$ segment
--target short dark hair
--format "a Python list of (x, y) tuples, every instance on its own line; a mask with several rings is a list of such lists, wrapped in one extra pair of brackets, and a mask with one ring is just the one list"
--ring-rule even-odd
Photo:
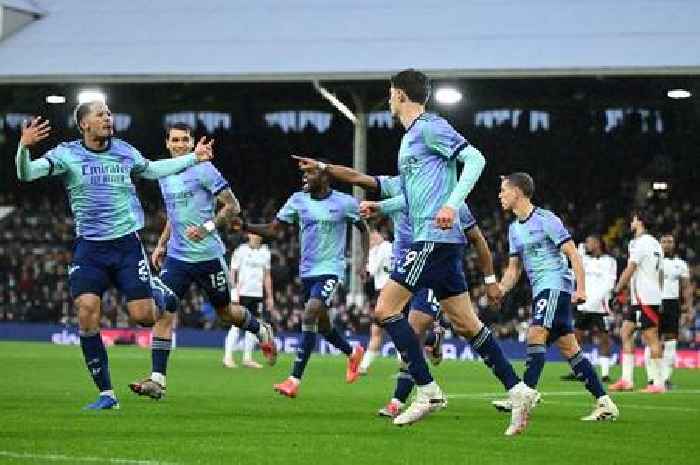
[(636, 217), (638, 221), (644, 224), (645, 229), (650, 229), (653, 225), (653, 221), (652, 217), (650, 213), (639, 208), (633, 210), (631, 214), (631, 218)]
[(193, 134), (193, 128), (189, 124), (182, 122), (177, 122), (172, 124), (171, 124), (166, 127), (166, 139), (169, 139), (171, 130), (176, 129), (174, 130), (179, 130), (187, 132), (190, 136)]
[(75, 107), (73, 117), (74, 115), (74, 120), (78, 129), (82, 134), (82, 130), (80, 124), (85, 116), (91, 111), (91, 105), (95, 103), (101, 103), (99, 100), (95, 100), (80, 103)]
[(528, 198), (532, 198), (534, 194), (535, 190), (535, 185), (534, 181), (531, 176), (527, 173), (523, 172), (517, 172), (502, 177), (502, 179), (506, 181), (511, 185), (520, 189), (524, 195)]
[(411, 101), (420, 104), (426, 104), (431, 94), (431, 84), (429, 78), (423, 73), (412, 68), (398, 72), (390, 78), (391, 86), (397, 89), (403, 90)]

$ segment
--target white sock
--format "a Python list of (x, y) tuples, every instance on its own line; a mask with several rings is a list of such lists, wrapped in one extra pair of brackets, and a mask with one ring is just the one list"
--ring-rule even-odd
[(100, 396), (108, 396), (113, 398), (116, 399), (115, 395), (113, 390), (106, 390), (100, 392)]
[(152, 373), (150, 379), (155, 382), (161, 385), (161, 386), (165, 386), (166, 384), (166, 376), (161, 373), (153, 372)]
[(226, 337), (225, 342), (225, 358), (230, 359), (232, 358), (234, 349), (239, 336), (239, 329), (235, 326), (231, 326), (231, 327)]
[(677, 340), (668, 340), (664, 342), (662, 362), (662, 379), (666, 382), (670, 380), (675, 365), (676, 355)]
[(634, 357), (634, 354), (626, 353), (622, 353), (622, 379), (628, 383), (633, 384)]
[(647, 375), (653, 382), (654, 386), (659, 387), (663, 387), (664, 383), (661, 372), (662, 361), (661, 357), (657, 359), (651, 359), (647, 370)]
[[(645, 346), (644, 355), (644, 362), (647, 373), (649, 373), (651, 354), (650, 348), (649, 346)], [(648, 376), (647, 381), (648, 383), (653, 381), (653, 378), (652, 378)]]
[(246, 331), (244, 337), (244, 350), (243, 361), (252, 361), (252, 353), (255, 346), (258, 340), (256, 336), (250, 332)]
[(606, 356), (599, 356), (599, 360), (601, 371), (601, 376), (604, 377), (609, 376), (610, 368), (610, 357)]
[(366, 371), (378, 355), (378, 351), (371, 350), (367, 350), (369, 351), (366, 351), (361, 362), (359, 369), (362, 371)]

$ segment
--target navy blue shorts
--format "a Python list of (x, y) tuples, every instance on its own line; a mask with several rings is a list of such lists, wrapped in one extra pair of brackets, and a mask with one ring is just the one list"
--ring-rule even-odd
[(334, 275), (322, 275), (318, 276), (302, 278), (302, 282), (304, 295), (304, 301), (305, 303), (312, 299), (317, 299), (322, 301), (327, 307), (331, 306), (333, 297), (339, 285), (340, 281), (338, 277)]
[(410, 302), (410, 310), (416, 310), (426, 314), (435, 319), (439, 318), (440, 308), (439, 302), (435, 297), (433, 292), (431, 289), (421, 288), (413, 296)]
[(218, 259), (196, 262), (187, 262), (170, 257), (166, 257), (159, 276), (162, 282), (174, 292), (180, 299), (184, 298), (192, 283), (196, 283), (210, 303), (217, 308), (227, 305), (231, 302), (229, 273), (223, 256)]
[(571, 294), (563, 291), (551, 289), (545, 289), (538, 294), (533, 300), (532, 305), (532, 314), (530, 324), (532, 326), (540, 326), (549, 330), (548, 343), (554, 342), (561, 337), (573, 332), (572, 321), (572, 311)]
[(127, 301), (152, 298), (149, 263), (137, 234), (133, 233), (116, 239), (103, 241), (88, 240), (81, 237), (76, 238), (73, 249), (73, 257), (69, 272), (69, 282), (70, 292), (73, 299), (87, 293), (101, 296), (112, 284), (126, 297)]
[(435, 297), (438, 301), (461, 294), (468, 290), (463, 269), (464, 244), (437, 243), (433, 242), (416, 242), (411, 245), (409, 252), (397, 263), (391, 275), (391, 279), (403, 286), (413, 293), (422, 288), (432, 289)]

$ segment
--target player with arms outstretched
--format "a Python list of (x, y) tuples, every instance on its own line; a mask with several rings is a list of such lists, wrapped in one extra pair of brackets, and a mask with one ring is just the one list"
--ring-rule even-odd
[(206, 162), (213, 157), (212, 146), (202, 138), (194, 151), (176, 159), (150, 161), (131, 145), (113, 136), (113, 120), (111, 112), (104, 102), (95, 101), (79, 104), (75, 111), (75, 122), (82, 135), (82, 140), (63, 143), (51, 150), (42, 157), (32, 161), (28, 148), (49, 136), (49, 122), (37, 117), (23, 127), (16, 158), (18, 178), (22, 181), (30, 181), (46, 176), (60, 176), (66, 186), (75, 222), (76, 238), (69, 274), (70, 291), (78, 314), (81, 347), (87, 367), (100, 394), (97, 400), (85, 408), (98, 410), (119, 408), (119, 404), (112, 388), (107, 354), (100, 333), (101, 303), (102, 294), (112, 284), (126, 296), (128, 313), (133, 320), (145, 326), (152, 326), (157, 314), (174, 308), (177, 299), (151, 273), (138, 233), (144, 224), (144, 214), (132, 181), (132, 175), (147, 179), (158, 179), (181, 171), (200, 162)]
[(348, 223), (352, 223), (362, 234), (362, 270), (366, 265), (369, 243), (368, 230), (364, 221), (360, 218), (358, 202), (352, 196), (331, 189), (329, 176), (318, 168), (303, 172), (303, 190), (292, 195), (278, 212), (275, 220), (271, 223), (263, 225), (242, 224), (242, 230), (251, 232), (266, 238), (275, 238), (281, 223), (297, 224), (300, 229), (301, 256), (300, 261), (300, 275), (304, 290), (305, 307), (302, 324), (302, 342), (298, 350), (291, 375), (284, 381), (273, 386), (274, 390), (282, 395), (292, 398), (297, 396), (301, 380), (308, 361), (315, 347), (318, 333), (348, 357), (346, 381), (353, 384), (359, 375), (359, 365), (365, 352), (362, 346), (352, 347), (332, 325), (327, 314), (335, 293), (345, 274), (345, 254)]
[[(258, 321), (246, 308), (232, 305), (229, 274), (224, 255), (226, 249), (216, 229), (230, 224), (240, 211), (239, 203), (227, 182), (213, 164), (207, 162), (186, 168), (183, 172), (159, 179), (160, 186), (167, 212), (167, 221), (152, 256), (153, 264), (160, 268), (160, 280), (181, 299), (185, 297), (192, 283), (196, 283), (213, 306), (222, 321), (257, 335), (263, 352), (271, 365), (276, 361), (276, 349), (271, 326)], [(176, 307), (159, 316), (153, 329), (152, 352), (152, 370), (150, 376), (129, 385), (134, 393), (156, 399), (162, 398), (165, 393), (167, 365), (172, 344), (173, 325)], [(167, 128), (165, 143), (173, 161), (183, 157), (191, 150), (194, 141), (192, 128), (185, 123), (177, 123)], [(222, 206), (216, 211), (217, 204)]]

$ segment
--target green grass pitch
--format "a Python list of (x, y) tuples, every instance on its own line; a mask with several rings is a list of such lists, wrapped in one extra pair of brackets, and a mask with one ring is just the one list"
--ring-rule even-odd
[[(286, 399), (272, 392), (272, 384), (286, 378), (292, 357), (282, 356), (275, 367), (259, 370), (222, 368), (220, 351), (200, 349), (176, 349), (170, 359), (167, 398), (160, 402), (134, 396), (126, 385), (150, 372), (150, 352), (134, 347), (109, 348), (112, 377), (122, 410), (95, 412), (80, 411), (83, 405), (94, 400), (97, 394), (85, 369), (79, 348), (45, 344), (0, 342), (0, 464), (81, 464), (86, 463), (140, 465), (173, 464), (290, 464), (319, 465), (342, 464), (384, 465), (431, 464), (631, 464), (700, 464), (700, 371), (676, 370), (674, 380), (679, 388), (667, 394), (652, 396), (636, 393), (614, 395), (622, 414), (616, 423), (585, 423), (578, 420), (592, 408), (592, 402), (580, 383), (558, 381), (567, 370), (565, 364), (547, 364), (540, 386), (544, 396), (525, 434), (511, 439), (503, 436), (509, 417), (492, 409), (489, 402), (502, 388), (481, 363), (447, 361), (432, 371), (449, 397), (448, 408), (411, 427), (399, 428), (375, 414), (393, 391), (394, 359), (381, 359), (374, 363), (370, 375), (349, 386), (344, 381), (344, 358), (318, 355), (311, 358), (298, 399)], [(642, 370), (636, 369), (637, 383), (642, 386)]]

